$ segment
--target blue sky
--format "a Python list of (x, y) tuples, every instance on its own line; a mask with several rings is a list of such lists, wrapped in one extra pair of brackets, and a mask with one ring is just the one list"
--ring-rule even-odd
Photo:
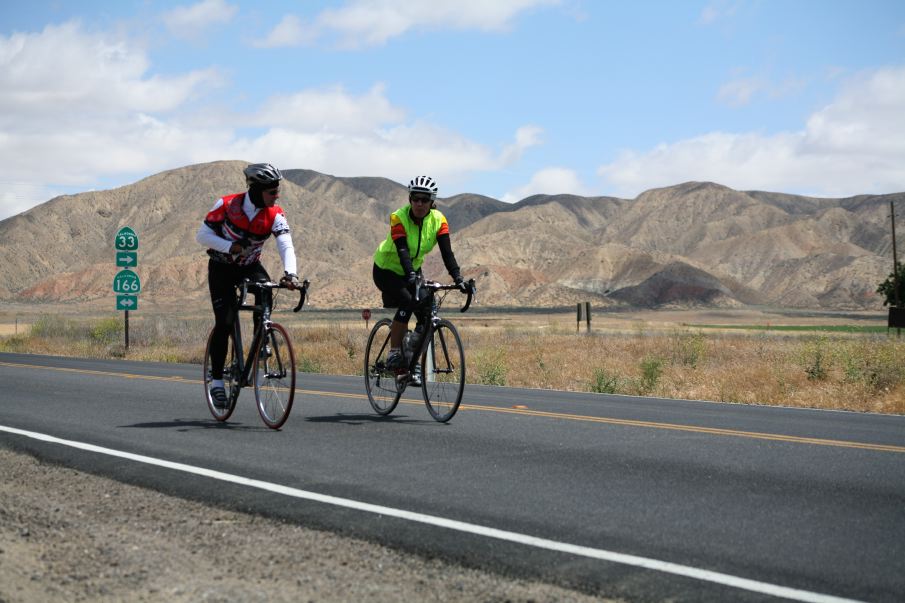
[(442, 197), (468, 191), (512, 202), (538, 192), (633, 197), (648, 189), (693, 180), (711, 180), (731, 187), (835, 197), (905, 191), (905, 1), (727, 0), (612, 2), (584, 0), (390, 0), (311, 2), (222, 0), (172, 1), (6, 0), (0, 8), (0, 220), (58, 195), (121, 186), (169, 168), (222, 159), (272, 162), (280, 168), (306, 168), (340, 176), (382, 176), (404, 183), (419, 173), (436, 177)]

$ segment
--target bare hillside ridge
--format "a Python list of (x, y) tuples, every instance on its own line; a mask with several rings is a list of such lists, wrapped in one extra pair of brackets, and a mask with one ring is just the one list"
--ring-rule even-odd
[[(767, 304), (816, 309), (882, 309), (876, 287), (891, 270), (890, 200), (905, 202), (905, 193), (825, 199), (758, 191), (737, 191), (715, 183), (689, 182), (644, 192), (634, 199), (538, 194), (511, 204), (473, 193), (438, 199), (438, 207), (449, 219), (456, 255), (467, 276), (477, 278), (482, 305), (549, 306), (585, 301), (618, 306), (729, 306)], [(200, 222), (217, 197), (244, 190), (243, 161), (220, 161), (169, 170), (116, 189), (62, 196), (0, 222), (0, 300), (24, 302), (78, 302), (103, 307), (110, 304), (114, 265), (113, 236), (121, 226), (132, 226), (140, 236), (138, 273), (142, 280), (142, 303), (167, 305), (206, 300), (206, 254), (193, 238)], [(337, 177), (303, 169), (287, 169), (281, 201), (293, 230), (300, 272), (313, 281), (313, 301), (320, 307), (342, 307), (380, 304), (371, 279), (372, 254), (387, 233), (389, 213), (406, 203), (405, 185), (380, 177)], [(269, 244), (264, 262), (274, 275), (281, 271), (276, 250)], [(425, 264), (429, 276), (446, 277), (437, 253)]]

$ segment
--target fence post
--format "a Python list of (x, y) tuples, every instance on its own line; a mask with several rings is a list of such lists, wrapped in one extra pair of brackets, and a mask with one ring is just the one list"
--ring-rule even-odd
[(590, 302), (585, 302), (585, 307), (586, 329), (589, 333), (591, 329), (591, 307)]
[(576, 332), (577, 333), (578, 333), (580, 329), (580, 324), (582, 317), (582, 305), (579, 301), (577, 304)]

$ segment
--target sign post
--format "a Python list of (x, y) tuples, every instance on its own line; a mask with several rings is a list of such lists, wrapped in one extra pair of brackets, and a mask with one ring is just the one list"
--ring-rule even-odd
[(362, 317), (364, 321), (365, 319), (366, 325), (366, 330), (368, 330), (368, 326), (369, 322), (368, 322), (371, 316), (371, 310), (366, 308), (362, 310)]
[(124, 326), (125, 348), (129, 349), (129, 310), (136, 310), (138, 306), (138, 294), (141, 288), (140, 280), (137, 274), (130, 269), (138, 264), (138, 252), (139, 237), (131, 227), (123, 227), (115, 234), (116, 266), (124, 269), (119, 271), (113, 281), (113, 290), (116, 294), (116, 309), (124, 311)]

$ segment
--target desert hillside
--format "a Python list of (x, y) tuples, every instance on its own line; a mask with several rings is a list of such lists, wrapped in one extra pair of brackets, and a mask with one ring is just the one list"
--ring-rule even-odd
[[(634, 199), (537, 194), (512, 205), (481, 195), (463, 194), (437, 201), (450, 222), (455, 253), (466, 275), (477, 279), (482, 305), (517, 306), (555, 306), (590, 300), (596, 304), (647, 307), (772, 305), (813, 309), (882, 309), (882, 301), (874, 290), (892, 269), (889, 200), (905, 201), (905, 193), (837, 199), (819, 199), (778, 193), (736, 191), (714, 183), (691, 182), (645, 192)], [(222, 161), (170, 170), (117, 189), (58, 197), (0, 223), (0, 300), (23, 302), (77, 302), (99, 307), (113, 306), (112, 281), (115, 274), (113, 234), (127, 224), (140, 234), (139, 263), (143, 305), (173, 306), (189, 301), (206, 303), (206, 254), (193, 238), (205, 213), (219, 196), (244, 190), (243, 161)], [(406, 202), (405, 188), (397, 182), (377, 177), (339, 178), (304, 169), (288, 169), (280, 201), (292, 227), (301, 274), (312, 281), (312, 302), (319, 307), (360, 307), (377, 305), (380, 299), (371, 281), (372, 251), (387, 234), (389, 213)], [(281, 272), (275, 246), (268, 243), (265, 262), (274, 276)], [(425, 264), (428, 275), (445, 278), (438, 252)]]

